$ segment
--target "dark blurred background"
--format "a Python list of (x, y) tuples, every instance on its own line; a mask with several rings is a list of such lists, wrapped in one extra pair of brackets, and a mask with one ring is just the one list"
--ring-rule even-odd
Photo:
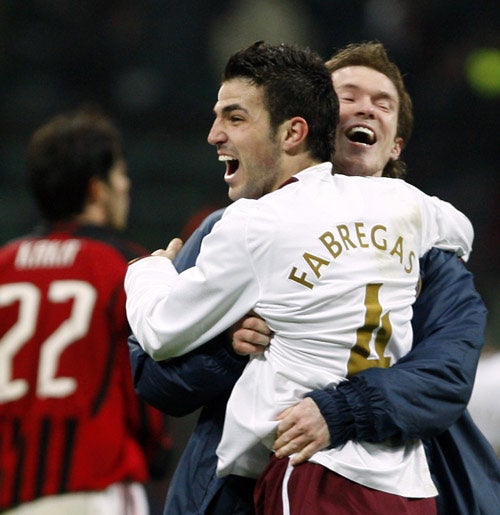
[(216, 152), (206, 142), (222, 68), (230, 53), (258, 39), (274, 42), (292, 42), (311, 47), (326, 59), (338, 48), (350, 42), (379, 39), (402, 69), (414, 103), (416, 123), (413, 136), (404, 154), (410, 170), (409, 182), (456, 205), (472, 219), (476, 233), (474, 251), (468, 265), (490, 310), (487, 343), (500, 350), (499, 211), (499, 189), (500, 9), (496, 0), (185, 0), (0, 0), (0, 244), (31, 229), (38, 217), (25, 188), (24, 153), (31, 132), (57, 112), (74, 107), (83, 102), (95, 102), (113, 117), (124, 133), (133, 187), (129, 236), (153, 250), (180, 234), (203, 212), (227, 204), (222, 165), (216, 161)]

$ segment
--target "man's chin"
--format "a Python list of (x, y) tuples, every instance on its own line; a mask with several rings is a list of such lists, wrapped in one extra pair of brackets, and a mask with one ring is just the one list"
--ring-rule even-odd
[(228, 196), (232, 202), (241, 199), (257, 199), (261, 197), (262, 193), (254, 189), (245, 188), (246, 187), (242, 186), (238, 187), (229, 187)]
[(337, 173), (350, 176), (381, 176), (383, 171), (377, 168), (374, 163), (369, 163), (363, 160), (354, 159), (348, 162), (338, 163), (339, 164), (334, 163), (334, 172)]
[(230, 186), (228, 190), (228, 196), (231, 201), (235, 201), (241, 198), (243, 198), (240, 191), (237, 188), (233, 187)]

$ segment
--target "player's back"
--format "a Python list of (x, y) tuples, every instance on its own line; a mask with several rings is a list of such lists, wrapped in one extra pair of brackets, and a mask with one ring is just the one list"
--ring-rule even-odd
[[(434, 245), (456, 241), (459, 248), (469, 246), (460, 225), (468, 220), (461, 214), (396, 179), (331, 176), (327, 167), (320, 165), (297, 174), (298, 180), (258, 200), (238, 201), (227, 209), (218, 228), (243, 232), (241, 247), (252, 257), (248, 261), (255, 276), (257, 302), (253, 310), (267, 322), (274, 335), (264, 354), (253, 356), (233, 389), (227, 406), (223, 437), (217, 450), (219, 475), (235, 474), (257, 477), (267, 462), (274, 442), (278, 413), (297, 403), (309, 390), (333, 387), (353, 374), (370, 367), (388, 367), (410, 349), (412, 338), (410, 323), (418, 279), (418, 258)], [(424, 450), (420, 440), (376, 444), (349, 441), (341, 447), (319, 451), (309, 459), (368, 487), (407, 497), (424, 497), (436, 494), (426, 462)], [(204, 265), (201, 253), (196, 266)], [(211, 243), (207, 235), (205, 248)]]
[(123, 280), (128, 260), (139, 254), (135, 249), (122, 247), (112, 234), (101, 228), (68, 226), (62, 230), (11, 242), (0, 250), (0, 431), (0, 509), (42, 496), (74, 491), (102, 489), (115, 482), (124, 480), (143, 481), (147, 478), (145, 461), (127, 418), (134, 419), (133, 393), (126, 341), (129, 332), (124, 310)]

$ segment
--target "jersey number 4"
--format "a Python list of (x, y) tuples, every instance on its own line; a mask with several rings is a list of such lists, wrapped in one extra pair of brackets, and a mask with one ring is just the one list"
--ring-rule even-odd
[[(38, 367), (36, 394), (39, 398), (55, 397), (60, 398), (71, 394), (77, 389), (76, 379), (69, 377), (56, 377), (59, 358), (66, 347), (85, 336), (88, 332), (97, 295), (94, 287), (88, 282), (72, 280), (53, 281), (49, 286), (47, 296), (49, 302), (56, 303), (73, 300), (72, 308), (69, 315), (46, 340), (40, 343), (40, 356)], [(0, 340), (0, 403), (14, 401), (25, 395), (29, 390), (28, 380), (20, 378), (13, 379), (13, 363), (16, 353), (35, 335), (41, 302), (41, 290), (32, 283), (23, 282), (1, 285), (0, 290), (0, 307), (10, 306), (16, 302), (19, 302), (19, 313), (17, 321), (4, 335)]]

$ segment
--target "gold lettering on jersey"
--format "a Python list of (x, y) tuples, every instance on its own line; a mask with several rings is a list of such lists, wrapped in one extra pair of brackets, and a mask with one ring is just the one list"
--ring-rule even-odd
[(366, 235), (362, 230), (364, 227), (364, 223), (362, 222), (357, 222), (353, 225), (355, 226), (356, 236), (360, 247), (364, 248), (368, 248), (369, 244), (365, 241)]
[(387, 228), (381, 225), (375, 225), (371, 230), (371, 241), (375, 247), (379, 249), (380, 250), (386, 250), (387, 248), (387, 240), (382, 237), (381, 239), (379, 232), (382, 231), (387, 232)]
[[(371, 226), (365, 226), (364, 222), (354, 222), (352, 227), (346, 224), (338, 224), (333, 231), (327, 231), (318, 238), (325, 249), (334, 260), (341, 256), (343, 252), (348, 252), (353, 249), (367, 249), (372, 248), (389, 253), (389, 255), (396, 258), (406, 273), (410, 274), (413, 270), (414, 263), (416, 259), (416, 253), (412, 250), (406, 251), (404, 238), (400, 235), (392, 236), (386, 226), (379, 224)], [(313, 273), (316, 279), (320, 279), (324, 268), (329, 266), (332, 261), (324, 257), (305, 251), (302, 256), (307, 270), (299, 272), (299, 266), (293, 266), (288, 278), (310, 289), (314, 288), (314, 277), (307, 275)]]
[(349, 230), (348, 226), (344, 225), (338, 225), (337, 228), (339, 234), (344, 244), (345, 249), (349, 251), (349, 246), (352, 248), (357, 248), (355, 244), (351, 241), (350, 236)]
[(399, 256), (399, 260), (400, 264), (402, 264), (403, 258), (403, 240), (401, 236), (399, 236), (396, 241), (393, 248), (390, 252), (390, 255), (395, 255)]
[(413, 268), (413, 263), (416, 257), (415, 253), (414, 251), (410, 251), (408, 255), (408, 263), (404, 268), (405, 272), (409, 274), (412, 272)]
[(342, 252), (342, 248), (339, 242), (335, 241), (333, 234), (330, 232), (326, 232), (319, 237), (320, 240), (334, 258), (336, 258)]
[(40, 240), (26, 241), (20, 244), (16, 257), (15, 264), (16, 268), (20, 269), (33, 268), (56, 268), (72, 266), (80, 247), (80, 241), (73, 239), (61, 241), (44, 239)]
[(297, 274), (297, 267), (293, 267), (291, 272), (290, 273), (288, 278), (310, 289), (314, 288), (314, 284), (306, 280), (307, 275), (304, 271), (298, 278)]
[(321, 276), (320, 269), (321, 266), (326, 266), (330, 264), (330, 261), (327, 260), (315, 255), (306, 252), (303, 256), (304, 259), (316, 276), (318, 278)]

